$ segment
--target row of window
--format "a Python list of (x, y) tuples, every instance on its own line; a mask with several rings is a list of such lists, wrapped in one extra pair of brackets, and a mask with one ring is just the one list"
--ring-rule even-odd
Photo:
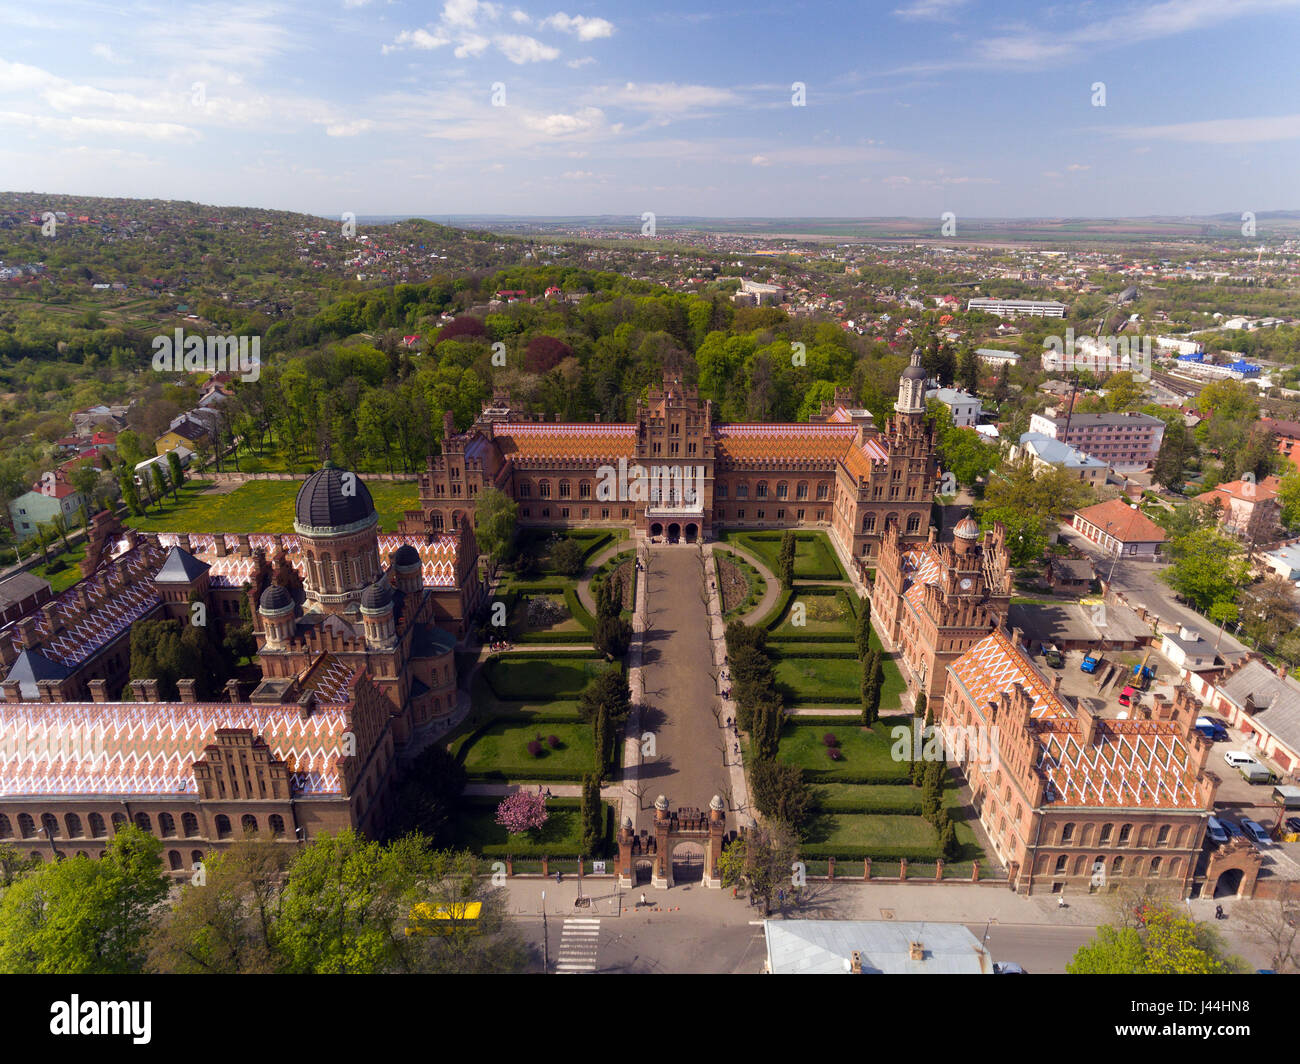
[[(17, 837), (28, 840), (42, 833), (47, 839), (108, 838), (105, 818), (99, 813), (89, 813), (84, 824), (81, 816), (75, 813), (65, 814), (62, 825), (53, 813), (42, 814), (40, 829), (31, 814), (21, 813), (17, 815)], [(170, 812), (158, 813), (158, 833), (162, 838), (178, 837), (176, 819)], [(180, 837), (195, 838), (200, 836), (199, 821), (193, 812), (181, 814)], [(213, 819), (218, 839), (230, 838), (233, 833), (230, 816), (219, 814)], [(277, 839), (285, 834), (284, 818), (278, 814), (268, 816), (268, 829)], [(256, 815), (244, 814), (239, 823), (244, 833), (259, 833), (259, 823)], [(136, 812), (133, 823), (142, 831), (153, 834), (152, 818), (145, 812)], [(0, 814), (0, 839), (15, 838), (14, 825), (6, 814)], [(112, 813), (111, 823), (114, 834), (119, 833), (128, 821), (124, 813)]]
[(1108, 866), (1105, 855), (1097, 855), (1089, 865), (1086, 855), (1075, 855), (1072, 873), (1069, 869), (1069, 854), (1057, 856), (1052, 875), (1108, 875), (1114, 877), (1125, 875), (1154, 877), (1162, 875), (1176, 877), (1182, 874), (1182, 860), (1177, 858), (1166, 864), (1160, 855), (1150, 857), (1144, 865), (1144, 859), (1140, 856), (1132, 859), (1131, 867), (1127, 864), (1123, 855), (1113, 855)]

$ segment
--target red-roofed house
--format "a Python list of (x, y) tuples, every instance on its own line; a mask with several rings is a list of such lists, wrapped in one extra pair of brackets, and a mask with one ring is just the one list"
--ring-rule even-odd
[(1071, 525), (1089, 540), (1103, 547), (1106, 551), (1127, 556), (1152, 559), (1158, 555), (1166, 538), (1166, 532), (1138, 510), (1119, 499), (1114, 499), (1074, 512)]
[(1238, 535), (1254, 535), (1259, 539), (1269, 539), (1278, 524), (1282, 507), (1277, 497), (1280, 481), (1279, 477), (1270, 475), (1257, 482), (1252, 479), (1240, 479), (1223, 483), (1211, 490), (1197, 495), (1197, 501), (1212, 505), (1220, 511), (1220, 521), (1225, 530)]

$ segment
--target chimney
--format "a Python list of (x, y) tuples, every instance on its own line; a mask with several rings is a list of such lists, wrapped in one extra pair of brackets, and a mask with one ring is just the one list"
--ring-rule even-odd
[(922, 942), (918, 941), (911, 941), (909, 944), (909, 960), (914, 961), (924, 961), (924, 947)]
[(108, 687), (106, 679), (93, 679), (88, 682), (88, 687), (92, 701), (96, 703), (105, 703), (109, 701), (108, 696)]
[(58, 688), (59, 688), (60, 681), (52, 679), (37, 680), (36, 686), (39, 694), (39, 700), (43, 703), (52, 703), (60, 701)]
[(851, 952), (850, 961), (850, 972), (853, 974), (862, 974), (862, 962), (861, 953), (855, 950)]
[(240, 682), (236, 679), (232, 678), (225, 683), (224, 694), (227, 700), (234, 705), (244, 701), (243, 691)]
[(452, 412), (448, 410), (443, 412), (443, 440), (449, 439), (455, 434), (454, 423), (454, 416)]
[(1084, 701), (1079, 699), (1076, 709), (1076, 719), (1079, 724), (1080, 733), (1079, 740), (1082, 746), (1086, 748), (1091, 746), (1096, 742), (1098, 734), (1098, 721)]
[(1024, 647), (1023, 630), (1017, 627), (1012, 627), (1010, 635), (1013, 646), (1018, 650)]
[(245, 533), (241, 533), (237, 535), (238, 542), (237, 549), (238, 554), (242, 556), (251, 556), (251, 551), (249, 535)]
[(150, 678), (144, 681), (144, 688), (147, 702), (156, 703), (161, 701), (160, 692), (160, 685), (157, 679)]
[(40, 608), (45, 621), (48, 635), (52, 638), (62, 631), (63, 625), (59, 617), (56, 602), (48, 602)]
[(35, 618), (29, 615), (18, 622), (18, 630), (21, 644), (24, 649), (30, 649), (40, 644), (40, 639)]
[(198, 701), (196, 689), (197, 683), (196, 679), (178, 679), (177, 684), (180, 702), (193, 703)]
[(130, 682), (134, 702), (145, 702), (149, 700), (147, 696), (146, 685), (147, 681), (143, 679), (133, 679)]
[(1062, 673), (1058, 671), (1053, 673), (1051, 687), (1053, 694), (1059, 695), (1062, 679)]
[(302, 719), (308, 719), (312, 714), (316, 705), (316, 695), (314, 691), (308, 691), (298, 699), (298, 703)]
[(218, 533), (214, 535), (214, 548), (217, 557), (226, 557), (228, 552), (224, 533)]
[(21, 686), (18, 680), (8, 681), (3, 683), (3, 689), (4, 701), (8, 703), (16, 703), (22, 701)]

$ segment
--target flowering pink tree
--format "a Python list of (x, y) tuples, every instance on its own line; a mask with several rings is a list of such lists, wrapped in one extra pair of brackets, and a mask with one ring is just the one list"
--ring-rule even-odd
[(528, 791), (517, 791), (504, 798), (498, 806), (495, 822), (505, 827), (510, 834), (521, 834), (542, 827), (548, 819), (545, 796)]

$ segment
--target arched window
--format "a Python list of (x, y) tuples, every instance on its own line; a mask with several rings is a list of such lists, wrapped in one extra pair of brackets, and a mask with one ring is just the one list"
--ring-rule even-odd
[(164, 812), (159, 814), (159, 831), (162, 837), (174, 837), (176, 833), (174, 817), (170, 813)]
[(1099, 838), (1099, 845), (1109, 845), (1112, 834), (1113, 824), (1108, 823), (1102, 826)]
[(1170, 828), (1167, 824), (1160, 827), (1157, 837), (1157, 845), (1165, 845), (1168, 841), (1170, 832)]
[(0, 839), (12, 838), (12, 825), (8, 816), (4, 814), (0, 814)]
[(532, 492), (532, 486), (530, 481), (521, 481), (518, 486), (518, 494), (521, 499), (527, 499), (531, 498)]
[(142, 831), (148, 833), (152, 833), (152, 822), (150, 817), (147, 813), (141, 812), (137, 812), (134, 818), (136, 826)]
[(33, 838), (36, 833), (36, 828), (34, 819), (28, 813), (19, 813), (18, 820), (19, 831), (21, 838), (26, 839)]
[(102, 838), (106, 836), (105, 822), (101, 814), (97, 813), (91, 813), (88, 818), (91, 837), (98, 838)]
[(241, 819), (241, 830), (246, 834), (256, 834), (258, 830), (258, 823), (256, 817), (250, 814), (244, 814)]
[(539, 497), (543, 499), (549, 499), (551, 496), (551, 488), (549, 480), (543, 479), (538, 482)]
[(1062, 826), (1061, 839), (1062, 843), (1069, 843), (1073, 840), (1075, 826), (1073, 822), (1068, 822)]
[(895, 512), (891, 512), (886, 515), (885, 520), (886, 527), (892, 524), (893, 526), (898, 527), (898, 514)]
[(915, 533), (919, 530), (920, 522), (920, 514), (913, 513), (908, 516), (906, 524), (906, 531), (909, 533)]
[(584, 480), (579, 482), (579, 498), (582, 500), (587, 500), (591, 498), (591, 481)]
[(42, 824), (46, 838), (52, 839), (59, 837), (59, 826), (57, 817), (51, 813), (44, 813), (42, 816)]
[(191, 851), (191, 866), (192, 868), (202, 863), (203, 859), (203, 851), (195, 849)]
[(168, 859), (170, 870), (175, 871), (181, 870), (182, 866), (182, 858), (180, 852), (175, 850), (168, 851)]
[(185, 837), (189, 838), (196, 837), (199, 833), (199, 827), (196, 815), (190, 812), (187, 812), (182, 815), (182, 830)]
[(444, 528), (444, 515), (439, 511), (433, 511), (431, 514), (431, 522), (432, 530), (436, 532), (441, 532)]
[(218, 814), (215, 818), (215, 824), (219, 840), (231, 837), (231, 826), (229, 817), (224, 814)]
[(1117, 843), (1119, 845), (1127, 845), (1131, 834), (1131, 825), (1126, 824), (1121, 827)]
[(274, 837), (279, 838), (283, 837), (285, 833), (285, 827), (283, 817), (277, 814), (272, 814), (269, 818), (269, 823), (271, 831)]
[(570, 483), (567, 479), (563, 479), (558, 482), (558, 494), (560, 499), (567, 499), (571, 497), (571, 490)]
[(1068, 859), (1067, 855), (1060, 855), (1057, 859), (1054, 871), (1054, 874), (1060, 875), (1066, 873)]
[(80, 816), (74, 813), (70, 813), (65, 815), (65, 825), (68, 838), (77, 838), (82, 837), (83, 833), (82, 822)]
[(1122, 873), (1124, 865), (1124, 858), (1121, 856), (1115, 856), (1112, 863), (1112, 874), (1117, 876)]
[(1151, 859), (1148, 876), (1158, 876), (1160, 873), (1161, 857), (1156, 856)]
[(796, 488), (796, 501), (802, 501), (808, 499), (808, 484), (805, 480), (797, 483)]
[(788, 487), (787, 482), (781, 481), (776, 484), (776, 498), (779, 500), (785, 500), (788, 496)]
[(768, 492), (768, 483), (766, 480), (757, 482), (755, 492), (755, 499), (763, 499), (767, 498)]

